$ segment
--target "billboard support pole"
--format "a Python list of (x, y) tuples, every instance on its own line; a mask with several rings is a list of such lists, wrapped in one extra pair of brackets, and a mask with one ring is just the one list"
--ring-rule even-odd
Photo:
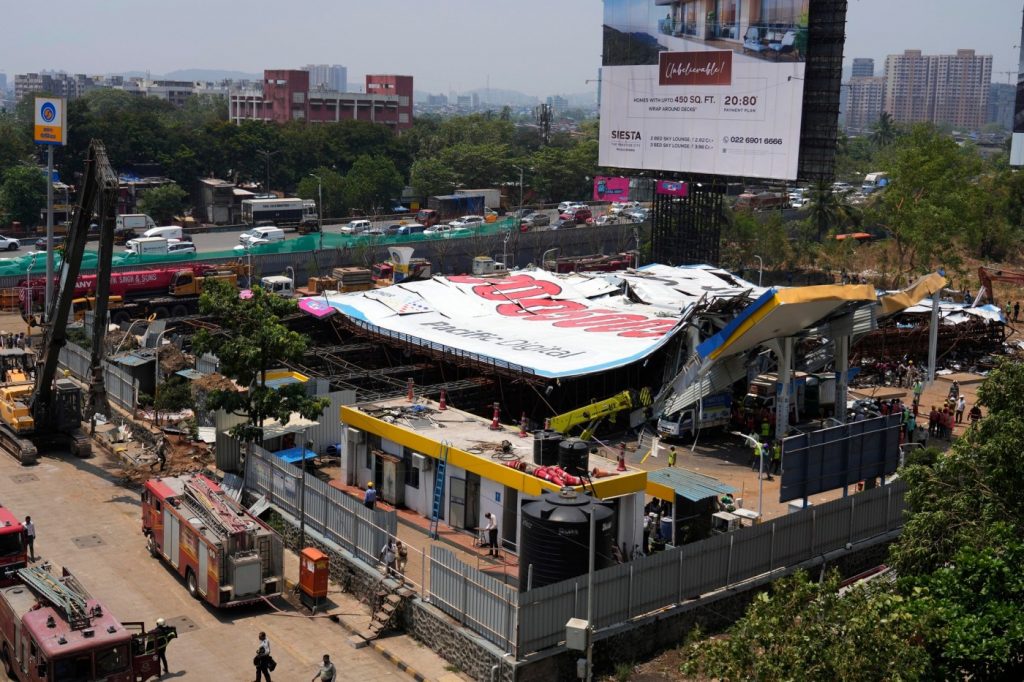
[(847, 423), (847, 406), (850, 335), (840, 335), (835, 340), (836, 391), (834, 405), (834, 418), (841, 423)]
[(48, 145), (47, 150), (47, 206), (46, 239), (47, 246), (46, 259), (46, 275), (44, 320), (50, 323), (50, 308), (53, 292), (54, 260), (53, 245), (54, 234), (53, 225), (53, 174), (54, 160), (53, 145)]
[(793, 337), (785, 337), (775, 346), (778, 362), (778, 377), (779, 391), (776, 404), (776, 439), (783, 439), (788, 431), (789, 419), (791, 372), (793, 356)]
[(938, 330), (939, 310), (940, 292), (936, 291), (933, 295), (932, 299), (932, 308), (929, 327), (928, 363), (927, 382), (929, 386), (933, 384), (935, 380), (937, 353), (937, 342)]

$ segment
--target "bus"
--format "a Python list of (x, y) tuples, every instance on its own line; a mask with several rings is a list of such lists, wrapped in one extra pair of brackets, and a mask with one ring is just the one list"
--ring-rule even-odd
[(248, 225), (254, 225), (264, 222), (272, 222), (279, 225), (284, 224), (298, 224), (304, 221), (315, 221), (317, 217), (316, 201), (293, 198), (274, 198), (272, 199), (246, 199), (241, 202), (241, 216), (242, 222)]

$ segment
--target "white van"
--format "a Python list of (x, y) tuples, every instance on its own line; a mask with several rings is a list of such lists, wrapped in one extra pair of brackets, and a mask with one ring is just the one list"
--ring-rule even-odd
[(131, 239), (126, 242), (126, 253), (138, 255), (166, 255), (168, 252), (168, 239), (161, 237), (143, 237), (141, 238)]
[(193, 254), (197, 252), (194, 242), (188, 241), (169, 240), (167, 250), (168, 254)]
[(293, 281), (290, 277), (284, 276), (268, 276), (261, 278), (260, 283), (261, 287), (270, 293), (281, 296), (291, 298), (294, 294)]
[(168, 240), (183, 240), (183, 229), (179, 226), (160, 226), (148, 229), (141, 235), (145, 238), (159, 237)]
[(115, 229), (119, 228), (124, 229), (130, 229), (138, 231), (142, 231), (156, 227), (155, 221), (147, 214), (119, 214), (116, 219)]
[(353, 220), (349, 223), (341, 227), (340, 231), (344, 234), (362, 234), (368, 232), (371, 228), (371, 222), (368, 220)]
[(268, 226), (266, 227), (256, 227), (242, 233), (239, 237), (239, 242), (244, 246), (250, 246), (254, 244), (260, 244), (283, 241), (286, 239), (283, 230), (277, 227)]

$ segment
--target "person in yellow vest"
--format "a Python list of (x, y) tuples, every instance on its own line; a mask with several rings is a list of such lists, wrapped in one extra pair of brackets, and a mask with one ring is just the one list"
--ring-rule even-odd
[(676, 462), (677, 454), (675, 446), (671, 446), (668, 455), (668, 467), (674, 467)]

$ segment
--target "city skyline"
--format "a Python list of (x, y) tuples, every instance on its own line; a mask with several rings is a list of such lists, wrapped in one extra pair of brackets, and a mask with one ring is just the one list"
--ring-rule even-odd
[[(292, 14), (282, 16), (278, 5), (262, 0), (251, 1), (242, 15), (235, 4), (181, 0), (177, 3), (144, 5), (126, 0), (107, 0), (102, 8), (64, 0), (52, 0), (52, 15), (63, 20), (47, 27), (54, 44), (41, 49), (38, 15), (27, 3), (7, 5), (0, 12), (0, 21), (9, 28), (0, 55), (0, 69), (12, 83), (14, 74), (49, 70), (91, 74), (149, 72), (155, 75), (186, 69), (233, 70), (259, 74), (266, 68), (298, 68), (307, 64), (340, 64), (347, 67), (350, 81), (358, 82), (367, 72), (414, 75), (418, 91), (435, 93), (462, 92), (486, 88), (513, 90), (537, 97), (595, 91), (601, 52), (602, 3), (592, 0), (519, 0), (515, 12), (476, 0), (384, 0), (370, 5), (303, 0), (288, 6)], [(991, 0), (968, 7), (952, 0), (849, 0), (844, 64), (849, 67), (855, 57), (872, 57), (878, 70), (887, 55), (918, 48), (926, 54), (954, 53), (959, 48), (993, 56), (992, 81), (1007, 82), (1017, 73), (1022, 0)], [(197, 39), (195, 26), (226, 27), (222, 34), (212, 31), (208, 40)], [(115, 18), (119, 29), (114, 36), (109, 30)]]

